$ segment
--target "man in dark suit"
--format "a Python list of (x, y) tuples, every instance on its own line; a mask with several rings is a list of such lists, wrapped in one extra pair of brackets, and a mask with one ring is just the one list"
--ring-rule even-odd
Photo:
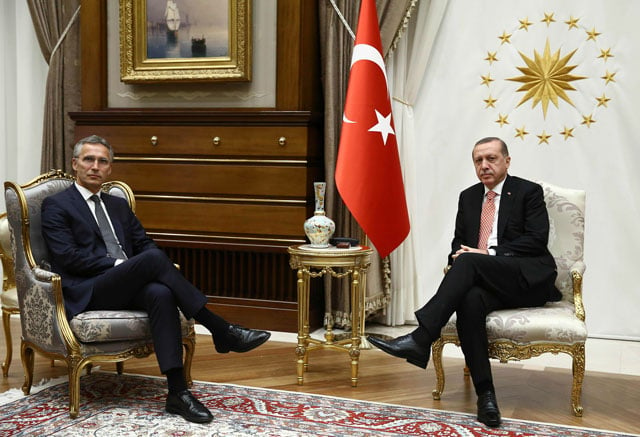
[(410, 363), (425, 369), (428, 363), (431, 343), (440, 337), (440, 332), (453, 313), (457, 312), (457, 328), (462, 348), (478, 397), (478, 420), (489, 426), (499, 426), (501, 422), (489, 363), (486, 324), (486, 314), (498, 309), (542, 306), (548, 301), (559, 300), (561, 296), (554, 284), (557, 273), (554, 259), (547, 249), (549, 222), (541, 185), (507, 174), (510, 158), (506, 144), (498, 138), (490, 137), (478, 141), (473, 148), (472, 155), (476, 173), (481, 182), (466, 189), (460, 195), (451, 252), (448, 259), (450, 268), (444, 277), (435, 295), (415, 313), (419, 324), (418, 328), (409, 334), (387, 341), (370, 336), (370, 342), (389, 354), (406, 359)]
[(270, 332), (247, 329), (237, 325), (232, 325), (206, 308), (207, 299), (204, 294), (183, 277), (170, 260), (149, 237), (125, 200), (99, 191), (112, 170), (113, 150), (106, 140), (95, 135), (80, 140), (74, 147), (72, 164), (76, 174), (76, 182), (66, 190), (45, 199), (42, 205), (42, 232), (52, 257), (51, 262), (53, 270), (61, 276), (67, 318), (71, 319), (78, 313), (88, 310), (140, 309), (148, 312), (155, 351), (161, 372), (167, 377), (169, 391), (166, 402), (166, 410), (193, 422), (206, 423), (214, 419), (209, 410), (193, 396), (187, 388), (183, 367), (181, 331), (178, 307), (187, 318), (193, 318), (207, 328), (212, 334), (216, 350), (221, 353), (249, 351), (264, 343), (270, 336)]

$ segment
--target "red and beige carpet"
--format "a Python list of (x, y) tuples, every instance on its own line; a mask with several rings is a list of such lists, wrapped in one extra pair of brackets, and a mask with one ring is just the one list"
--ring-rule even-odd
[(350, 400), (346, 399), (233, 385), (195, 382), (192, 391), (212, 412), (215, 418), (212, 423), (205, 425), (192, 424), (164, 411), (166, 389), (164, 379), (99, 372), (95, 372), (91, 375), (82, 377), (80, 413), (78, 419), (70, 419), (68, 412), (68, 383), (62, 382), (46, 387), (28, 396), (22, 396), (14, 390), (0, 395), (0, 436), (197, 436), (411, 436), (570, 436), (575, 437), (598, 436), (618, 436), (622, 434), (507, 419), (499, 429), (487, 428), (478, 423), (473, 415), (435, 410)]

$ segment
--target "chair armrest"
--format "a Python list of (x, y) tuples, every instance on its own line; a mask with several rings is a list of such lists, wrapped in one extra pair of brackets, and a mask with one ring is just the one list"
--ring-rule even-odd
[(59, 275), (57, 275), (57, 274), (45, 269), (39, 267), (35, 267), (34, 269), (33, 267), (33, 273), (36, 280), (46, 282), (52, 282), (53, 278)]
[(573, 293), (573, 297), (576, 317), (583, 321), (585, 321), (586, 316), (582, 296), (582, 286), (583, 276), (586, 269), (586, 265), (581, 261), (577, 261), (570, 267), (569, 271), (572, 279)]
[[(35, 336), (34, 343), (39, 345), (43, 335), (49, 339), (49, 352), (65, 353), (68, 347), (79, 350), (79, 345), (72, 333), (66, 315), (60, 275), (40, 267), (25, 270), (28, 272), (26, 276), (28, 299), (26, 295), (22, 295), (23, 330), (23, 337)], [(49, 313), (54, 319), (45, 317)], [(27, 334), (25, 334), (25, 326)]]

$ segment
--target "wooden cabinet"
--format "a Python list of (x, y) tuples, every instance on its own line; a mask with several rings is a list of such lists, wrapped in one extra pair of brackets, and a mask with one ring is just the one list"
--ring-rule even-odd
[[(83, 111), (69, 114), (76, 123), (76, 139), (95, 134), (105, 137), (114, 147), (116, 158), (112, 178), (126, 181), (135, 192), (137, 205), (136, 213), (151, 236), (181, 268), (182, 272), (207, 295), (212, 309), (233, 322), (256, 328), (295, 332), (297, 326), (296, 279), (288, 264), (287, 246), (304, 242), (303, 222), (313, 214), (313, 182), (323, 180), (322, 114), (316, 1), (278, 0), (277, 21), (286, 20), (286, 26), (278, 25), (277, 40), (276, 107), (248, 109), (201, 108), (195, 109), (146, 108), (124, 109), (107, 107), (106, 0), (83, 0), (81, 14), (82, 75)], [(312, 306), (312, 326), (319, 326), (323, 311), (321, 301)]]

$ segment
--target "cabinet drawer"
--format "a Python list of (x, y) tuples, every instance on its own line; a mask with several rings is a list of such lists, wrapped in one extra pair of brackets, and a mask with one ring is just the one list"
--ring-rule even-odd
[(305, 199), (311, 182), (320, 176), (318, 168), (310, 168), (298, 165), (272, 165), (256, 163), (245, 164), (241, 163), (200, 163), (196, 160), (185, 162), (159, 162), (122, 158), (114, 166), (111, 178), (126, 181), (136, 193), (154, 193), (174, 195), (209, 195), (246, 196)]
[(165, 201), (157, 200), (137, 199), (136, 214), (146, 229), (151, 232), (163, 231), (168, 232), (179, 232), (202, 233), (209, 235), (270, 236), (304, 236), (303, 225), (308, 213), (305, 206), (268, 205), (260, 204), (241, 204), (230, 202)]
[(217, 126), (78, 126), (77, 131), (79, 137), (97, 134), (107, 139), (114, 149), (116, 156), (136, 155), (149, 156), (194, 156), (233, 157), (237, 156), (254, 157), (307, 158), (310, 151), (309, 140), (318, 143), (315, 139), (308, 138), (309, 128), (296, 126), (247, 126), (239, 127)]

